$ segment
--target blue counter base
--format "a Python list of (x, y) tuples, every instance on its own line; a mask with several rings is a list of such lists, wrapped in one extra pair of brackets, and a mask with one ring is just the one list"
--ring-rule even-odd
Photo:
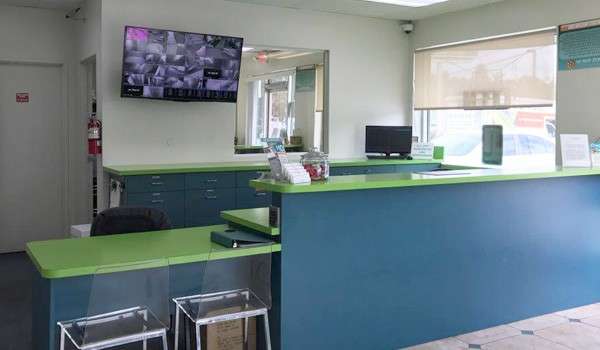
[(396, 349), (600, 301), (600, 176), (540, 180), (324, 193), (277, 195), (274, 202), (282, 205), (282, 263), (281, 300), (282, 348), (287, 350), (322, 349)]

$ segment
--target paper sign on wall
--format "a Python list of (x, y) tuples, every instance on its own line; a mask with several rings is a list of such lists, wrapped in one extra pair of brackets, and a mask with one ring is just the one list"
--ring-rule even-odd
[(434, 144), (430, 143), (414, 143), (413, 142), (411, 155), (413, 159), (418, 160), (432, 160), (434, 155), (434, 148), (435, 148)]
[(576, 168), (591, 167), (590, 146), (588, 135), (580, 134), (562, 134), (560, 136), (563, 167), (568, 168)]
[(16, 93), (16, 102), (19, 103), (29, 103), (29, 93)]

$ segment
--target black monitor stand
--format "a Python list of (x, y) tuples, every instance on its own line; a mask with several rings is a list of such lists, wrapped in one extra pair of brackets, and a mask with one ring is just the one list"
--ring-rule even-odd
[(367, 158), (371, 160), (412, 160), (412, 158), (410, 154), (402, 154), (394, 156), (390, 154), (384, 154), (386, 155), (381, 154), (383, 155), (367, 155)]

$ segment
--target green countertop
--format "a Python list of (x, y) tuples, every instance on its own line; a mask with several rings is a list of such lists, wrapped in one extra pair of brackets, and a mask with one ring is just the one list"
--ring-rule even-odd
[(118, 268), (125, 265), (144, 263), (161, 259), (167, 261), (169, 265), (182, 264), (247, 256), (281, 251), (281, 246), (277, 244), (266, 247), (259, 247), (230, 249), (211, 242), (210, 235), (212, 231), (226, 229), (226, 225), (214, 226), (172, 230), (86, 238), (31, 242), (27, 244), (27, 252), (40, 273), (45, 278), (54, 279), (95, 274), (101, 268)]
[(374, 189), (459, 184), (538, 179), (564, 177), (600, 175), (600, 169), (564, 169), (556, 168), (543, 170), (519, 170), (483, 169), (451, 170), (438, 175), (425, 175), (413, 173), (380, 174), (368, 175), (340, 176), (331, 177), (328, 181), (294, 185), (285, 183), (276, 182), (272, 180), (254, 180), (250, 182), (251, 186), (260, 190), (283, 193), (304, 193)]
[[(144, 165), (131, 165), (109, 166), (104, 167), (105, 171), (112, 174), (120, 176), (146, 175), (161, 174), (190, 173), (215, 172), (244, 171), (266, 171), (270, 168), (265, 160), (260, 162), (233, 162), (211, 163), (195, 163)], [(376, 166), (395, 165), (441, 164), (440, 160), (372, 160), (366, 159), (351, 159), (331, 160), (331, 167)]]
[(280, 235), (280, 231), (279, 228), (271, 227), (269, 223), (269, 208), (255, 208), (253, 209), (232, 210), (221, 212), (221, 217), (229, 222), (237, 224), (273, 236)]

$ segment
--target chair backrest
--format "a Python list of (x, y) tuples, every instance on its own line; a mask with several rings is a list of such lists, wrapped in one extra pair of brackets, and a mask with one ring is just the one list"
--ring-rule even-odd
[(134, 334), (151, 331), (163, 328), (168, 328), (170, 319), (169, 299), (170, 287), (168, 259), (159, 259), (145, 262), (98, 268), (94, 276), (91, 284), (86, 321), (81, 323), (80, 332), (82, 334), (81, 345), (86, 345)]
[(228, 259), (222, 260), (219, 256), (222, 252), (223, 248), (215, 243), (212, 243), (211, 251), (205, 265), (202, 277), (201, 290), (200, 294), (204, 295), (235, 290), (249, 290), (265, 304), (270, 309), (272, 305), (271, 284), (271, 270), (273, 250), (273, 244), (266, 244), (261, 247), (247, 248), (237, 248), (240, 252), (244, 250), (254, 250), (259, 249), (263, 251), (259, 254), (255, 253), (250, 255), (233, 259)]
[(90, 234), (92, 236), (98, 236), (141, 232), (167, 230), (171, 228), (170, 220), (167, 214), (162, 210), (155, 208), (131, 207), (118, 207), (105, 210), (96, 217), (93, 222)]

